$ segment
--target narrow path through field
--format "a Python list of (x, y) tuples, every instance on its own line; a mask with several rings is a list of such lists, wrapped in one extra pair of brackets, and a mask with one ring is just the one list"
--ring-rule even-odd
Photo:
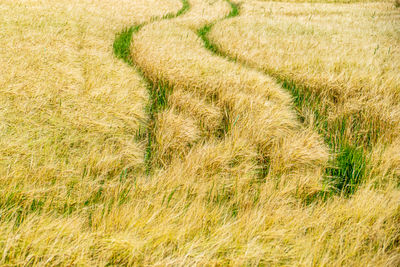
[(131, 64), (135, 64), (143, 73), (151, 87), (150, 122), (148, 137), (149, 143), (147, 157), (149, 168), (162, 167), (168, 172), (176, 169), (174, 164), (193, 165), (193, 159), (204, 153), (205, 146), (211, 154), (218, 154), (228, 147), (234, 150), (239, 143), (249, 151), (250, 159), (237, 159), (237, 155), (231, 155), (229, 162), (246, 161), (253, 162), (256, 172), (263, 178), (267, 175), (279, 178), (280, 182), (296, 180), (296, 190), (307, 188), (312, 191), (320, 187), (321, 178), (328, 159), (328, 152), (322, 140), (317, 134), (301, 125), (292, 108), (291, 96), (285, 91), (271, 78), (263, 73), (239, 64), (221, 56), (209, 42), (205, 36), (214, 23), (238, 15), (238, 6), (230, 1), (217, 1), (212, 4), (196, 0), (191, 2), (190, 11), (188, 2), (184, 0), (182, 10), (175, 15), (167, 15), (160, 19), (155, 19), (148, 23), (133, 27), (119, 36), (126, 39), (125, 44), (129, 47), (129, 39), (133, 32), (131, 48), (132, 62), (125, 48), (119, 55)]
[[(322, 19), (325, 25), (321, 21), (311, 22), (309, 18), (293, 16), (289, 19), (278, 15), (281, 11), (274, 10), (274, 16), (261, 10), (268, 4), (260, 2), (253, 6), (243, 3), (243, 14), (238, 18), (226, 20), (204, 28), (202, 35), (207, 47), (224, 57), (248, 67), (265, 73), (280, 82), (284, 88), (292, 94), (296, 108), (302, 120), (311, 122), (335, 154), (331, 167), (326, 169), (326, 175), (332, 182), (338, 191), (347, 194), (354, 193), (358, 187), (372, 176), (376, 154), (382, 144), (390, 144), (388, 151), (394, 151), (398, 141), (398, 121), (399, 107), (393, 89), (397, 84), (395, 76), (389, 71), (395, 71), (396, 66), (377, 68), (374, 72), (365, 60), (376, 61), (381, 60), (385, 67), (386, 54), (378, 59), (367, 52), (363, 54), (364, 61), (355, 64), (354, 58), (360, 58), (359, 51), (368, 51), (363, 48), (358, 48), (360, 44), (380, 42), (384, 43), (388, 37), (380, 31), (375, 39), (363, 40), (372, 26), (353, 26), (352, 20), (368, 25), (377, 24), (386, 29), (388, 33), (393, 30), (395, 23), (393, 17), (394, 12), (389, 5), (381, 10), (372, 4), (367, 6), (318, 4), (314, 8), (316, 13), (329, 10), (341, 13), (345, 10), (352, 14), (348, 19), (347, 26), (336, 32), (332, 31), (339, 22), (329, 15), (325, 14)], [(302, 4), (285, 4), (287, 8), (286, 12), (304, 12)], [(344, 40), (351, 31), (361, 36), (349, 36), (347, 42), (355, 42), (351, 49), (334, 40)], [(362, 10), (381, 13), (380, 19), (373, 22)], [(313, 50), (299, 44), (308, 40), (315, 45)], [(335, 49), (341, 52), (332, 56), (317, 51), (335, 51)], [(249, 10), (260, 14), (252, 17)], [(329, 69), (331, 65), (339, 66), (335, 70)], [(305, 59), (303, 55), (316, 53)], [(347, 51), (347, 57), (343, 57), (343, 51)], [(374, 80), (375, 74), (381, 77)], [(304, 34), (304, 29), (311, 30)], [(329, 50), (327, 43), (332, 43)], [(288, 70), (282, 67), (285, 63)], [(390, 43), (396, 42), (395, 37)], [(293, 27), (299, 30), (289, 30)], [(347, 77), (345, 83), (342, 77)]]

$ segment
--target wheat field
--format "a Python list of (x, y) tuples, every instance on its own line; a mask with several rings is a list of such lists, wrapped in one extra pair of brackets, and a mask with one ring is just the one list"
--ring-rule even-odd
[(400, 266), (400, 52), (400, 4), (395, 1), (312, 1), (304, 0), (276, 1), (246, 0), (0, 0), (0, 266), (353, 266)]

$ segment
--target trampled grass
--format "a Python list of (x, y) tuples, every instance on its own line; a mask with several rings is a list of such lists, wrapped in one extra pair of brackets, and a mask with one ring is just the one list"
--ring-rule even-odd
[(395, 266), (400, 264), (400, 163), (397, 108), (398, 86), (397, 70), (399, 9), (389, 2), (338, 4), (243, 1), (239, 3), (222, 0), (157, 1), (21, 1), (0, 2), (1, 64), (8, 67), (0, 69), (0, 265), (163, 265), (198, 266), (252, 265), (348, 265)]

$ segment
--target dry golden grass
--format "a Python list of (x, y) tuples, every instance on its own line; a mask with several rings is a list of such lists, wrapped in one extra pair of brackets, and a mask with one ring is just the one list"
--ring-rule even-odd
[[(209, 37), (221, 51), (249, 65), (264, 71), (283, 80), (292, 80), (296, 84), (307, 88), (311, 94), (310, 101), (317, 101), (316, 110), (325, 117), (329, 129), (333, 132), (339, 123), (344, 124), (343, 135), (350, 142), (368, 146), (378, 143), (385, 144), (396, 143), (400, 129), (400, 110), (399, 101), (400, 75), (400, 41), (398, 32), (400, 11), (391, 3), (345, 4), (300, 4), (248, 1), (242, 4), (241, 16), (219, 23), (211, 30)], [(303, 112), (307, 113), (307, 107), (303, 107)], [(307, 101), (303, 106), (310, 106)]]
[[(199, 28), (222, 19), (231, 11), (227, 1), (190, 1), (191, 9), (175, 19), (159, 21), (151, 18), (176, 13), (182, 6), (181, 1), (108, 1), (47, 1), (21, 0), (0, 2), (0, 64), (8, 67), (0, 70), (0, 265), (83, 265), (137, 265), (209, 266), (274, 265), (345, 265), (400, 266), (400, 193), (396, 179), (399, 175), (397, 140), (387, 146), (380, 142), (371, 153), (371, 178), (351, 196), (333, 195), (319, 197), (326, 189), (322, 181), (329, 156), (327, 146), (313, 128), (312, 116), (303, 123), (298, 119), (291, 96), (272, 78), (264, 73), (225, 59), (207, 50), (196, 32)], [(134, 34), (131, 52), (136, 66), (132, 67), (115, 58), (111, 49), (116, 34), (124, 28), (143, 22), (149, 23)], [(161, 105), (152, 107), (154, 94), (150, 93), (139, 69), (166, 98)], [(280, 5), (247, 1), (242, 4), (245, 16), (259, 17), (257, 5)], [(232, 34), (232, 45), (241, 44), (242, 37)], [(322, 6), (318, 12), (329, 12), (336, 7)], [(348, 21), (347, 13), (339, 14)]]
[(319, 94), (333, 96), (341, 100), (360, 96), (360, 87), (364, 99), (379, 96), (390, 103), (397, 103), (399, 94), (397, 90), (400, 84), (400, 78), (396, 75), (400, 65), (399, 39), (397, 29), (399, 25), (399, 11), (390, 3), (352, 4), (341, 5), (323, 4), (296, 4), (278, 3), (246, 2), (242, 7), (241, 16), (231, 20), (225, 20), (214, 27), (209, 37), (223, 49), (236, 57), (277, 75), (289, 76), (294, 80), (316, 90), (320, 90)]
[(290, 3), (308, 3), (312, 4), (325, 3), (335, 3), (333, 4), (343, 3), (347, 4), (352, 3), (361, 3), (382, 2), (388, 2), (388, 0), (286, 0), (272, 0), (274, 1), (266, 0), (243, 0), (239, 2), (242, 3), (251, 3), (252, 7), (253, 8), (259, 4), (257, 3), (261, 3), (262, 5), (267, 2), (272, 3), (285, 3), (283, 4)]
[(204, 25), (213, 22), (226, 16), (230, 12), (231, 8), (228, 2), (224, 0), (190, 0), (190, 10), (185, 14), (174, 19), (174, 21), (191, 29), (194, 30), (198, 29)]
[(223, 114), (222, 109), (217, 106), (207, 102), (207, 99), (204, 97), (200, 97), (193, 92), (182, 90), (177, 89), (179, 88), (175, 88), (171, 94), (168, 98), (169, 106), (174, 109), (176, 109), (187, 116), (193, 117), (198, 122), (198, 126), (202, 131), (204, 137), (209, 137), (216, 134), (218, 130), (221, 130), (221, 126), (223, 123)]
[[(40, 1), (3, 1), (1, 13), (2, 26), (1, 53), (2, 66), (1, 71), (1, 133), (2, 177), (6, 180), (16, 182), (33, 176), (44, 181), (57, 180), (64, 182), (60, 177), (80, 176), (84, 168), (101, 178), (107, 177), (109, 171), (131, 168), (143, 168), (142, 144), (134, 140), (141, 125), (146, 123), (147, 118), (144, 108), (148, 100), (147, 92), (144, 83), (135, 71), (116, 59), (111, 49), (115, 33), (133, 21), (141, 22), (155, 15), (159, 15), (179, 9), (180, 1), (173, 1), (163, 4), (159, 2), (137, 1), (133, 3), (123, 1), (116, 7), (113, 2), (99, 1), (54, 1), (47, 3)], [(138, 17), (133, 16), (139, 10)], [(158, 6), (155, 11), (151, 6)]]
[[(248, 139), (259, 152), (261, 159), (271, 158), (271, 173), (290, 173), (290, 169), (299, 167), (304, 171), (303, 167), (318, 168), (325, 165), (328, 156), (325, 147), (316, 135), (301, 133), (304, 131), (296, 120), (294, 112), (289, 109), (290, 102), (289, 96), (274, 82), (266, 76), (233, 63), (212, 54), (204, 48), (199, 38), (189, 30), (172, 22), (168, 21), (151, 24), (143, 28), (133, 39), (132, 53), (134, 60), (151, 79), (156, 83), (161, 80), (173, 85), (174, 90), (192, 92), (208, 100), (208, 106), (215, 106), (223, 111), (226, 134)], [(165, 152), (164, 142), (158, 142), (157, 147)], [(180, 143), (180, 138), (174, 138), (175, 142)], [(172, 144), (167, 142), (171, 146), (178, 146)], [(169, 127), (175, 127), (171, 123)], [(164, 133), (156, 133), (160, 136)], [(317, 180), (321, 177), (313, 177)], [(179, 123), (175, 126), (179, 127)]]

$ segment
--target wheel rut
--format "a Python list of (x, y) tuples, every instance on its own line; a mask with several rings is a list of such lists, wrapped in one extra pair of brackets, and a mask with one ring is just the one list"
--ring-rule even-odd
[[(291, 96), (279, 86), (275, 80), (261, 72), (232, 61), (220, 54), (208, 41), (206, 34), (213, 25), (219, 21), (239, 15), (238, 6), (231, 1), (216, 1), (212, 3), (205, 1), (194, 0), (189, 2), (183, 1), (184, 11), (131, 28), (130, 58), (127, 62), (138, 67), (149, 84), (150, 90), (150, 120), (147, 137), (149, 142), (147, 158), (149, 169), (178, 176), (192, 175), (208, 179), (238, 166), (252, 175), (263, 179), (267, 176), (276, 178), (278, 182), (296, 181), (296, 191), (302, 190), (313, 192), (321, 188), (321, 177), (329, 156), (327, 148), (318, 134), (302, 125), (292, 107)], [(215, 167), (215, 172), (198, 171)], [(219, 166), (206, 166), (210, 164)]]

